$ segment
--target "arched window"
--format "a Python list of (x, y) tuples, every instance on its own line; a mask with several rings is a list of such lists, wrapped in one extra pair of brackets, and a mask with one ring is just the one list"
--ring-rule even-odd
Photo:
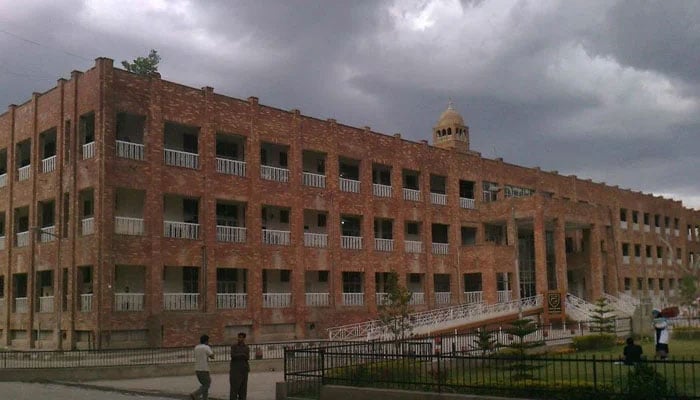
[(451, 135), (451, 128), (448, 128), (447, 131), (447, 135)]

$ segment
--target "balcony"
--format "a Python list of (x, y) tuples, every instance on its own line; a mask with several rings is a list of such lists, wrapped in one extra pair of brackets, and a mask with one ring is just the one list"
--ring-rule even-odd
[(28, 246), (29, 242), (29, 231), (26, 231), (22, 232), (17, 232), (16, 235), (16, 247), (23, 247)]
[(238, 176), (245, 177), (246, 175), (246, 163), (242, 161), (228, 159), (216, 157), (216, 171), (219, 173)]
[(324, 175), (306, 172), (303, 172), (303, 185), (306, 186), (320, 188), (326, 188), (326, 176)]
[(643, 231), (648, 233), (651, 230), (649, 225), (645, 224), (643, 228)]
[(54, 296), (43, 296), (39, 297), (39, 312), (42, 313), (49, 313), (53, 312), (54, 308)]
[(635, 256), (635, 264), (639, 265), (640, 263), (641, 265), (641, 257), (639, 256)]
[(171, 311), (179, 311), (198, 310), (198, 305), (199, 293), (164, 293), (164, 310)]
[(663, 263), (663, 258), (659, 257), (656, 260), (656, 264), (658, 265), (662, 265)]
[(273, 230), (267, 229), (262, 229), (262, 242), (265, 244), (277, 245), (281, 245), (288, 246), (290, 243), (290, 231)]
[(261, 178), (267, 180), (281, 182), (289, 182), (289, 169), (283, 168), (274, 167), (265, 165), (261, 165)]
[(464, 298), (465, 303), (469, 304), (473, 304), (482, 303), (483, 301), (483, 291), (467, 291), (469, 292), (464, 292)]
[(92, 142), (82, 145), (82, 153), (83, 159), (89, 159), (94, 157), (95, 155), (95, 142)]
[(359, 193), (360, 191), (360, 181), (343, 178), (339, 178), (340, 186), (340, 190), (344, 192)]
[(373, 184), (373, 192), (374, 196), (379, 197), (391, 197), (392, 195), (392, 187), (388, 185), (377, 184)]
[(57, 156), (55, 155), (50, 157), (49, 157), (42, 160), (42, 172), (44, 173), (48, 173), (54, 171), (56, 168), (56, 164)]
[(659, 234), (660, 232), (661, 234), (661, 228), (658, 226), (657, 225), (654, 229), (655, 233)]
[(389, 297), (388, 293), (382, 292), (378, 292), (376, 293), (375, 294), (375, 301), (377, 306), (385, 305), (389, 304)]
[(665, 228), (665, 230), (664, 230), (666, 235), (670, 235), (671, 233), (671, 229), (669, 228)]
[(0, 250), (4, 250), (6, 247), (5, 242), (5, 240), (6, 242), (4, 234), (3, 236), (0, 236)]
[(247, 306), (247, 293), (217, 293), (217, 309), (245, 309)]
[(510, 290), (500, 290), (498, 291), (497, 292), (497, 302), (499, 303), (503, 303), (507, 302), (512, 301), (512, 291)]
[(420, 241), (411, 241), (407, 240), (406, 242), (405, 240), (405, 252), (408, 253), (422, 253), (423, 251), (423, 243)]
[(432, 243), (432, 253), (434, 254), (445, 255), (449, 253), (449, 244), (447, 243)]
[(41, 229), (40, 240), (42, 243), (54, 241), (55, 240), (57, 236), (55, 232), (56, 231), (55, 226), (51, 225), (53, 226), (42, 227)]
[(304, 232), (304, 245), (307, 247), (322, 248), (326, 248), (328, 245), (328, 234), (310, 233)]
[(623, 264), (630, 264), (630, 256), (623, 256), (622, 259)]
[(362, 237), (360, 236), (341, 236), (341, 248), (346, 249), (357, 250), (361, 250), (362, 248)]
[(680, 236), (680, 232), (679, 229), (674, 229), (674, 235), (675, 237), (679, 237)]
[(451, 292), (435, 292), (435, 303), (438, 305), (446, 304), (450, 304), (451, 300)]
[(115, 234), (127, 235), (144, 236), (144, 221), (142, 218), (120, 217), (116, 216), (115, 219)]
[(310, 307), (324, 307), (330, 305), (330, 293), (306, 293), (305, 295), (306, 305)]
[(28, 313), (29, 308), (28, 307), (28, 298), (24, 297), (18, 297), (16, 298), (15, 299), (15, 310), (14, 312), (18, 314), (23, 314)]
[(649, 257), (647, 258), (646, 259), (646, 265), (652, 265), (654, 264), (653, 259), (654, 258)]
[(7, 184), (7, 174), (5, 173), (1, 174), (0, 175), (0, 188), (3, 187), (5, 187)]
[(18, 181), (24, 181), (29, 179), (31, 175), (31, 165), (27, 165), (27, 166), (20, 167), (18, 170)]
[(127, 311), (132, 312), (143, 311), (144, 307), (144, 293), (115, 293), (115, 311)]
[(169, 149), (165, 148), (164, 151), (164, 161), (166, 165), (186, 168), (193, 169), (199, 169), (199, 156), (197, 153), (193, 153), (177, 150)]
[(430, 193), (431, 198), (431, 202), (432, 204), (441, 205), (446, 205), (447, 203), (447, 195), (445, 194), (434, 193)]
[(94, 234), (95, 227), (94, 222), (94, 217), (89, 217), (87, 218), (83, 218), (81, 221), (81, 234), (84, 236)]
[(377, 251), (392, 252), (394, 248), (394, 243), (393, 239), (387, 239), (375, 238), (375, 250)]
[(116, 156), (120, 158), (133, 159), (131, 160), (144, 161), (144, 150), (145, 146), (143, 144), (128, 142), (126, 141), (116, 140)]
[(216, 230), (217, 237), (217, 241), (222, 242), (242, 243), (246, 242), (247, 228), (243, 227), (225, 226), (217, 225)]
[(364, 303), (364, 293), (342, 293), (342, 295), (343, 305), (350, 306), (362, 306)]
[(285, 308), (290, 307), (291, 303), (291, 293), (263, 293), (263, 308)]
[(198, 232), (199, 230), (199, 224), (193, 223), (180, 222), (172, 221), (164, 221), (164, 237), (172, 238), (189, 239), (193, 239), (195, 240), (199, 238)]
[(460, 197), (459, 201), (460, 203), (460, 207), (466, 209), (475, 209), (475, 199)]
[(638, 223), (633, 223), (632, 226), (633, 231), (639, 231), (640, 228)]
[(403, 196), (404, 200), (418, 202), (422, 201), (421, 200), (421, 198), (420, 191), (418, 190), (403, 188)]
[(93, 294), (81, 294), (80, 297), (80, 312), (91, 312), (92, 310), (92, 304)]
[(620, 221), (620, 228), (625, 230), (628, 229), (628, 225), (627, 221)]
[(411, 305), (420, 305), (425, 304), (425, 294), (422, 292), (413, 292), (410, 299), (408, 304)]

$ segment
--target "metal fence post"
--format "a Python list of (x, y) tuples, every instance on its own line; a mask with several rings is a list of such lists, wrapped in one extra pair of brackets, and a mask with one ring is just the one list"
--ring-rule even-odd
[(321, 386), (324, 384), (325, 380), (325, 351), (322, 347), (319, 351), (319, 357), (321, 373)]
[(592, 356), (593, 364), (593, 382), (594, 392), (597, 393), (597, 366), (596, 359), (595, 355)]

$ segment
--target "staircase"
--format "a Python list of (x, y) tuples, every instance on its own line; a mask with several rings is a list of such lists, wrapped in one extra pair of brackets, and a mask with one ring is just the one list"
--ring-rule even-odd
[(616, 297), (606, 293), (605, 292), (604, 296), (608, 301), (609, 305), (615, 309), (617, 314), (627, 316), (632, 316), (636, 308), (639, 303), (639, 300), (623, 293), (621, 293)]
[[(472, 323), (507, 316), (543, 307), (542, 295), (512, 301), (486, 305), (482, 303), (474, 304), (464, 304), (414, 313), (409, 316), (411, 323), (409, 330), (414, 335), (421, 335), (457, 328)], [(329, 340), (380, 340), (392, 339), (392, 334), (378, 319), (365, 322), (340, 326), (328, 329)]]
[(567, 293), (565, 303), (565, 308), (567, 316), (574, 320), (579, 321), (587, 321), (591, 319), (590, 317), (593, 313), (594, 308), (595, 310), (595, 305), (570, 293)]

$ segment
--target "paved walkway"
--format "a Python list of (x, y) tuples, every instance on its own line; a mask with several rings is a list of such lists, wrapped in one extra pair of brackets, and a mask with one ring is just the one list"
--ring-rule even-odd
[[(156, 396), (179, 398), (186, 398), (189, 393), (196, 389), (199, 385), (194, 373), (187, 376), (164, 377), (100, 381), (92, 381), (75, 384), (88, 388), (98, 388), (106, 390), (148, 394)], [(248, 391), (248, 400), (275, 400), (275, 383), (284, 380), (283, 372), (253, 372), (249, 374)], [(209, 394), (211, 400), (229, 400), (229, 383), (228, 374), (213, 374), (212, 383)]]

